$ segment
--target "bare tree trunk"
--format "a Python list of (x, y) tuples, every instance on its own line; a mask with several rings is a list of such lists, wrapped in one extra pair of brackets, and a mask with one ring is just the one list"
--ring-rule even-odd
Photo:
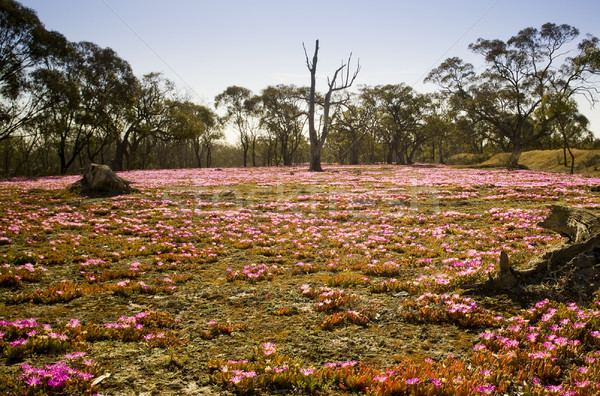
[[(315, 107), (316, 85), (316, 75), (318, 56), (319, 40), (316, 40), (315, 47), (315, 51), (311, 62), (305, 49), (306, 63), (311, 75), (311, 82), (308, 101), (309, 107), (308, 121), (309, 123), (309, 137), (311, 149), (310, 151), (311, 157), (310, 162), (309, 171), (323, 171), (321, 164), (321, 152), (328, 134), (329, 129), (329, 115), (332, 103), (332, 94), (337, 91), (341, 91), (351, 86), (356, 78), (360, 69), (360, 65), (358, 65), (356, 70), (351, 78), (349, 74), (349, 64), (351, 60), (351, 54), (348, 60), (348, 63), (341, 66), (336, 70), (332, 78), (328, 82), (329, 87), (324, 99), (323, 110), (323, 125), (320, 134), (315, 127)], [(341, 71), (340, 84), (336, 84), (336, 80)], [(346, 72), (344, 76), (344, 68), (346, 68)]]
[(308, 60), (308, 56), (306, 56), (307, 60), (307, 65), (309, 69), (311, 77), (311, 81), (308, 102), (309, 107), (308, 112), (309, 136), (311, 150), (310, 151), (310, 162), (309, 171), (322, 171), (320, 160), (320, 152), (318, 149), (318, 145), (319, 141), (315, 127), (315, 106), (316, 84), (316, 74), (318, 58), (319, 40), (316, 40), (315, 46), (315, 50), (311, 64)]

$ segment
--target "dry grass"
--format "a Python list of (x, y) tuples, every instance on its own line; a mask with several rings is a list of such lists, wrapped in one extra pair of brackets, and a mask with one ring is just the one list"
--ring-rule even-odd
[[(531, 151), (523, 152), (518, 159), (518, 166), (528, 170), (551, 172), (569, 173), (571, 168), (571, 158), (567, 151), (567, 165), (565, 165), (563, 150), (535, 150)], [(574, 173), (592, 176), (596, 176), (600, 175), (600, 150), (586, 150), (572, 149), (575, 159)], [(493, 168), (502, 168), (508, 165), (511, 157), (511, 153), (501, 153), (495, 155), (486, 161), (479, 163), (478, 167)]]

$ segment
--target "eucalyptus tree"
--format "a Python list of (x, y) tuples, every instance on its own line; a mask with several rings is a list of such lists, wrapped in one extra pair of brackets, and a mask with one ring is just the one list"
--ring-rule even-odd
[[(373, 101), (368, 100), (368, 95), (357, 94), (353, 94), (349, 96), (349, 101), (345, 103), (342, 111), (337, 112), (333, 118), (328, 146), (334, 151), (337, 161), (341, 163), (357, 164), (361, 162), (365, 162), (372, 163), (377, 161), (375, 152), (378, 139), (379, 118), (380, 114)], [(362, 86), (360, 92), (368, 91), (371, 88)]]
[[(455, 57), (448, 59), (430, 73), (425, 80), (439, 84), (455, 108), (465, 113), (475, 123), (483, 124), (487, 131), (486, 138), (497, 147), (505, 151), (512, 151), (515, 157), (523, 150), (536, 147), (542, 138), (551, 134), (550, 119), (536, 124), (534, 114), (540, 107), (546, 94), (560, 92), (569, 98), (578, 93), (586, 93), (593, 101), (596, 97), (592, 79), (595, 73), (594, 64), (598, 56), (598, 40), (590, 36), (573, 48), (572, 44), (580, 33), (572, 26), (546, 23), (540, 29), (526, 28), (506, 41), (481, 39), (469, 46), (470, 51), (483, 56), (486, 64), (485, 70), (477, 76), (474, 66)], [(575, 56), (567, 56), (575, 52)]]
[(310, 160), (309, 171), (323, 171), (321, 163), (321, 154), (329, 132), (330, 122), (330, 114), (332, 107), (343, 104), (347, 98), (336, 98), (335, 95), (341, 93), (348, 88), (352, 86), (360, 70), (360, 64), (357, 64), (355, 71), (351, 76), (350, 71), (350, 66), (352, 54), (349, 55), (348, 61), (336, 69), (332, 77), (327, 79), (328, 88), (323, 98), (321, 119), (317, 127), (315, 118), (318, 96), (316, 90), (316, 77), (318, 58), (319, 44), (319, 40), (316, 40), (314, 53), (311, 61), (304, 46), (306, 64), (311, 76), (311, 80), (310, 89), (308, 95), (308, 123), (310, 147)]
[[(143, 76), (134, 86), (132, 101), (127, 108), (129, 116), (124, 121), (114, 138), (115, 149), (112, 164), (113, 170), (124, 170), (127, 163), (127, 168), (145, 168), (145, 159), (147, 152), (155, 148), (156, 144), (169, 122), (171, 113), (168, 104), (175, 100), (175, 86), (172, 81), (165, 78), (159, 73), (150, 73)], [(146, 147), (146, 153), (138, 155), (141, 146)]]
[(81, 160), (83, 154), (87, 154), (87, 160), (93, 159), (96, 155), (107, 147), (129, 115), (133, 87), (136, 81), (128, 63), (117, 56), (115, 52), (109, 48), (101, 48), (90, 42), (68, 43), (68, 48), (62, 55), (49, 58), (44, 67), (37, 70), (34, 74), (37, 91), (44, 105), (44, 110), (36, 119), (38, 128), (49, 135), (49, 140), (56, 151), (60, 162), (60, 173), (65, 174), (77, 159)]
[(64, 48), (66, 40), (62, 35), (56, 32), (47, 31), (33, 10), (25, 7), (13, 0), (0, 0), (0, 141), (8, 138), (20, 129), (38, 113), (42, 106), (37, 95), (32, 95), (31, 73), (51, 55)]
[(199, 140), (195, 142), (195, 152), (198, 163), (198, 167), (201, 167), (202, 152), (204, 155), (206, 167), (211, 167), (212, 163), (212, 154), (216, 143), (225, 136), (222, 131), (222, 121), (214, 111), (204, 106), (199, 106), (197, 109), (197, 116), (201, 119), (204, 124), (204, 133), (201, 135)]
[(171, 120), (168, 129), (168, 134), (173, 141), (185, 141), (189, 142), (193, 150), (198, 168), (202, 168), (202, 159), (206, 160), (207, 167), (209, 167), (211, 162), (211, 151), (215, 141), (223, 136), (218, 128), (218, 117), (214, 112), (204, 106), (198, 105), (189, 101), (170, 102), (169, 107), (171, 111)]
[(570, 156), (570, 168), (571, 174), (574, 173), (575, 158), (571, 148), (584, 140), (594, 137), (587, 128), (589, 121), (586, 117), (579, 112), (577, 105), (574, 99), (562, 94), (549, 94), (544, 97), (541, 106), (535, 114), (541, 119), (545, 126), (555, 133), (562, 144), (563, 154), (563, 164), (567, 167), (569, 162), (567, 159), (567, 151)]
[(304, 139), (304, 132), (307, 120), (307, 114), (304, 106), (305, 102), (306, 92), (306, 88), (299, 88), (292, 85), (279, 85), (267, 87), (263, 90), (261, 96), (263, 107), (262, 123), (267, 132), (273, 137), (279, 149), (279, 155), (284, 165), (288, 166), (292, 165), (293, 158), (295, 153)]
[(361, 94), (363, 100), (376, 108), (379, 125), (377, 131), (382, 142), (387, 148), (387, 163), (412, 164), (416, 154), (426, 141), (428, 136), (424, 127), (424, 121), (430, 105), (430, 97), (418, 93), (404, 83), (398, 84), (381, 85), (362, 89)]
[(246, 88), (237, 86), (230, 86), (215, 97), (215, 108), (225, 107), (226, 113), (224, 118), (225, 122), (233, 125), (239, 134), (239, 141), (243, 154), (243, 162), (245, 168), (247, 165), (248, 153), (251, 149), (253, 167), (256, 163), (255, 153), (260, 124), (260, 98), (252, 94), (252, 91)]
[(86, 159), (94, 162), (96, 157), (99, 153), (104, 157), (107, 149), (135, 119), (136, 114), (134, 105), (139, 86), (139, 81), (135, 76), (128, 62), (120, 58), (111, 48), (102, 48), (92, 43), (84, 42), (79, 44), (84, 56), (84, 64), (82, 70), (83, 83), (81, 88), (84, 120), (92, 131), (92, 136), (86, 147)]
[(47, 62), (45, 67), (36, 71), (34, 77), (37, 93), (44, 104), (44, 111), (37, 116), (35, 121), (37, 129), (43, 132), (45, 141), (51, 146), (58, 156), (60, 162), (58, 171), (62, 174), (66, 173), (68, 169), (86, 145), (91, 135), (84, 120), (81, 89), (83, 56), (74, 43), (70, 43), (66, 52), (59, 57), (55, 57)]

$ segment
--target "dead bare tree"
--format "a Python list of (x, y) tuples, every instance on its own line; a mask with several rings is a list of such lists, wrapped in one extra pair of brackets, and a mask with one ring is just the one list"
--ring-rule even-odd
[(329, 131), (330, 110), (332, 105), (340, 105), (344, 100), (336, 101), (331, 101), (334, 93), (345, 90), (351, 86), (355, 80), (360, 70), (360, 65), (357, 61), (357, 67), (351, 77), (350, 72), (350, 65), (352, 52), (349, 57), (347, 63), (343, 63), (334, 73), (333, 77), (327, 79), (328, 89), (323, 101), (323, 112), (321, 121), (318, 130), (315, 125), (316, 87), (316, 75), (319, 45), (319, 40), (316, 40), (315, 51), (311, 62), (303, 42), (307, 66), (311, 75), (311, 82), (308, 101), (308, 116), (310, 147), (310, 171), (323, 171), (321, 164), (321, 153)]

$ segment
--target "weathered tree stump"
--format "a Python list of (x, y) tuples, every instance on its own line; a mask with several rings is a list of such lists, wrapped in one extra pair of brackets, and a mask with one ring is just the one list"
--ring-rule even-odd
[(131, 182), (123, 179), (115, 174), (110, 167), (106, 165), (96, 164), (92, 163), (85, 168), (82, 173), (83, 177), (69, 187), (71, 191), (77, 191), (84, 194), (92, 193), (93, 194), (105, 194), (112, 195), (127, 194), (135, 191), (130, 186)]
[(500, 263), (497, 273), (482, 284), (472, 285), (469, 289), (498, 290), (509, 290), (527, 285), (540, 284), (546, 280), (553, 279), (565, 285), (584, 288), (592, 285), (594, 289), (599, 288), (594, 283), (600, 272), (600, 216), (588, 210), (552, 205), (550, 215), (538, 224), (543, 228), (557, 232), (569, 239), (533, 259), (524, 267), (517, 269), (510, 264), (508, 256), (505, 252), (501, 252)]

